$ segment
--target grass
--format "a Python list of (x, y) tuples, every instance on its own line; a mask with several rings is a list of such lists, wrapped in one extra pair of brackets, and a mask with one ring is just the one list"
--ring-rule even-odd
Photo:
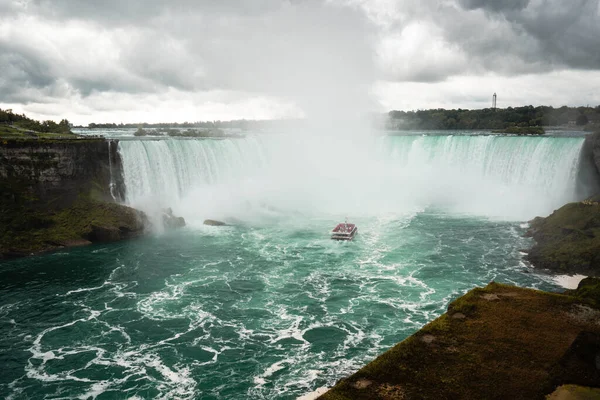
[(319, 399), (326, 400), (377, 399), (542, 399), (561, 383), (560, 376), (553, 375), (553, 367), (558, 363), (580, 331), (587, 330), (600, 334), (600, 326), (569, 317), (575, 303), (579, 302), (584, 295), (580, 293), (575, 296), (561, 295), (493, 283), (484, 288), (475, 289), (450, 304), (448, 312), (425, 326), (419, 331), (383, 354), (350, 377), (344, 379)]
[(20, 139), (24, 140), (47, 139), (74, 139), (79, 137), (78, 135), (70, 133), (69, 134), (65, 133), (49, 133), (37, 132), (29, 130), (22, 129), (8, 125), (0, 124), (0, 139)]
[(80, 196), (71, 207), (56, 211), (44, 211), (33, 209), (16, 209), (10, 216), (5, 212), (2, 216), (0, 231), (0, 252), (7, 254), (27, 254), (41, 252), (75, 243), (83, 243), (91, 239), (92, 226), (111, 227), (121, 228), (130, 231), (137, 231), (142, 229), (140, 216), (137, 211), (122, 205), (95, 200), (88, 196)]

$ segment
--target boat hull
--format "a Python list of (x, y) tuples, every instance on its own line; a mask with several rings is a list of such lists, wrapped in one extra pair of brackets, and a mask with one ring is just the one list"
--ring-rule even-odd
[(331, 233), (331, 239), (338, 241), (350, 241), (354, 238), (358, 231), (357, 227), (353, 224), (339, 224)]

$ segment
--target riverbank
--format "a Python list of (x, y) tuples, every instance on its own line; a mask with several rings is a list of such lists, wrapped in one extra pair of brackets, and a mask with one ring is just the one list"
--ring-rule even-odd
[(493, 283), (483, 288), (476, 288), (451, 303), (447, 312), (349, 377), (340, 381), (319, 399), (326, 400), (365, 399), (538, 399), (550, 394), (560, 385), (571, 384), (600, 387), (600, 375), (594, 360), (600, 349), (600, 279), (586, 279), (577, 290), (562, 294), (557, 294)]

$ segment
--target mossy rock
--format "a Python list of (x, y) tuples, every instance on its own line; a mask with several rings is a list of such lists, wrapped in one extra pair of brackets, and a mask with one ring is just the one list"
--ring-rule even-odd
[[(574, 351), (571, 347), (582, 331), (596, 335), (600, 334), (600, 312), (592, 307), (585, 313), (594, 316), (590, 319), (580, 318), (579, 311), (589, 309), (575, 296), (545, 292), (494, 283), (475, 289), (451, 303), (447, 312), (405, 340), (384, 353), (354, 374), (340, 381), (330, 390), (319, 398), (325, 400), (386, 399), (542, 399), (560, 385), (572, 383), (566, 377), (578, 377), (578, 365), (560, 364)], [(558, 370), (563, 375), (555, 375)]]
[(576, 290), (567, 291), (569, 292), (567, 293), (582, 300), (588, 302), (597, 307), (600, 307), (600, 278), (589, 277), (582, 280), (579, 284)]
[(530, 250), (526, 258), (536, 267), (545, 268), (565, 273), (580, 273), (593, 276), (600, 276), (600, 204), (594, 197), (582, 202), (570, 203), (553, 212), (550, 216), (543, 218), (536, 218), (530, 222), (530, 228), (527, 235), (533, 237), (536, 243)]
[(6, 257), (23, 256), (89, 242), (100, 242), (113, 241), (131, 238), (142, 235), (148, 223), (147, 218), (144, 213), (123, 205), (95, 200), (82, 194), (71, 207), (65, 209), (53, 211), (42, 211), (38, 209), (15, 208), (12, 213), (4, 213), (2, 217), (2, 225), (0, 229), (0, 253)]

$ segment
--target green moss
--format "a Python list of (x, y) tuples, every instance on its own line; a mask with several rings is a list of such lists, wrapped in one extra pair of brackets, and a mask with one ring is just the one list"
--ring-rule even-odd
[(536, 218), (531, 224), (530, 234), (535, 239), (536, 244), (531, 250), (527, 257), (530, 262), (539, 267), (557, 270), (564, 272), (578, 272), (590, 275), (600, 274), (600, 203), (591, 200), (583, 202), (566, 204), (546, 218)]
[(575, 297), (580, 300), (588, 302), (595, 306), (600, 308), (600, 278), (589, 277), (582, 280), (579, 284), (577, 289), (568, 292), (571, 296)]
[[(549, 293), (506, 285), (492, 283), (484, 288), (475, 289), (451, 303), (448, 312), (425, 326), (421, 330), (378, 357), (353, 375), (341, 381), (320, 399), (397, 399), (471, 398), (475, 399), (510, 398), (519, 399), (542, 398), (553, 389), (551, 369), (561, 358), (579, 332), (584, 329), (600, 333), (600, 326), (591, 323), (574, 320), (568, 317), (579, 298), (573, 296)], [(369, 386), (358, 385), (362, 382), (370, 382)], [(459, 312), (465, 315), (453, 318)]]
[(117, 204), (104, 202), (93, 199), (87, 195), (81, 195), (72, 206), (61, 211), (47, 212), (24, 207), (15, 208), (11, 215), (5, 214), (2, 220), (3, 224), (0, 230), (1, 243), (0, 250), (4, 253), (28, 254), (47, 250), (73, 242), (89, 240), (92, 232), (92, 226), (113, 227), (123, 227), (130, 231), (140, 230), (140, 214), (131, 208)]

